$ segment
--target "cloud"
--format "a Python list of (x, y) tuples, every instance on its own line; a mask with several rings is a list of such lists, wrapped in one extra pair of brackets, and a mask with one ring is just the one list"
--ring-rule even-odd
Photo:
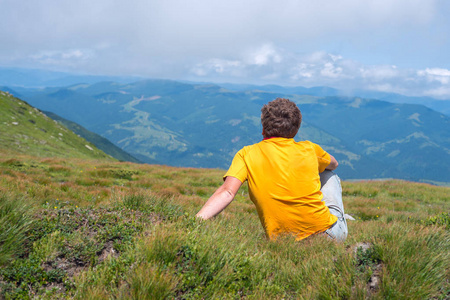
[(342, 77), (343, 75), (343, 68), (338, 66), (336, 66), (332, 63), (328, 62), (324, 64), (323, 68), (320, 73), (322, 77), (337, 78)]
[(249, 63), (252, 64), (261, 66), (266, 65), (270, 63), (280, 63), (282, 59), (282, 57), (278, 52), (273, 45), (269, 44), (266, 44), (252, 53), (249, 54)]
[(439, 99), (449, 99), (450, 97), (450, 87), (449, 87), (442, 86), (434, 89), (428, 89), (423, 92), (423, 95), (433, 97)]
[(238, 51), (246, 51), (257, 45), (268, 43), (278, 44), (291, 51), (302, 48), (309, 53), (318, 49), (312, 49), (325, 39), (347, 35), (357, 38), (371, 31), (375, 33), (389, 31), (398, 33), (398, 28), (419, 28), (432, 20), (436, 12), (436, 1), (430, 0), (363, 1), (351, 0), (334, 1), (322, 0), (286, 0), (281, 3), (267, 0), (227, 1), (211, 0), (207, 1), (161, 0), (146, 1), (142, 0), (118, 1), (100, 0), (58, 1), (54, 0), (26, 1), (3, 0), (0, 18), (0, 38), (7, 42), (0, 52), (10, 51), (14, 48), (27, 54), (37, 51), (61, 51), (67, 48), (89, 48), (101, 43), (107, 43), (126, 53), (137, 55), (141, 59), (147, 56), (164, 56), (178, 59), (185, 56), (196, 56), (225, 57)]
[(209, 76), (212, 74), (220, 74), (229, 73), (234, 76), (239, 76), (240, 70), (244, 64), (238, 61), (232, 61), (220, 59), (212, 59), (197, 65), (192, 68), (191, 72), (198, 76)]
[(448, 97), (450, 51), (442, 51), (450, 48), (450, 21), (445, 14), (450, 8), (446, 1), (430, 0), (343, 0), (339, 1), (319, 0), (287, 0), (280, 2), (269, 0), (228, 1), (214, 0), (128, 0), (86, 0), (70, 1), (50, 0), (30, 1), (0, 0), (0, 65), (48, 68), (97, 74), (126, 75), (137, 75), (160, 78), (226, 81), (245, 83), (274, 83), (286, 85), (326, 85), (351, 89), (371, 87), (378, 90), (404, 92), (416, 95), (430, 94)]
[(71, 66), (75, 66), (88, 61), (91, 58), (95, 56), (95, 53), (91, 50), (74, 49), (70, 49), (65, 51), (41, 51), (38, 53), (29, 56), (30, 61), (43, 65)]
[(395, 65), (389, 66), (382, 65), (380, 66), (364, 66), (359, 69), (362, 78), (366, 78), (369, 80), (384, 80), (394, 78), (401, 76), (400, 71)]
[[(409, 68), (400, 68), (394, 65), (365, 65), (360, 62), (344, 58), (343, 56), (320, 51), (307, 54), (298, 54), (290, 52), (285, 49), (277, 48), (272, 45), (262, 45), (259, 49), (255, 49), (253, 56), (248, 54), (229, 60), (212, 59), (195, 65), (191, 70), (194, 79), (201, 80), (209, 79), (220, 82), (227, 81), (239, 83), (245, 82), (249, 83), (290, 85), (291, 86), (329, 86), (346, 90), (366, 89), (385, 92), (393, 92), (413, 96), (430, 96), (440, 98), (450, 98), (450, 70), (437, 68), (421, 70), (416, 70)], [(247, 59), (252, 57), (257, 59)]]
[(418, 70), (417, 75), (421, 77), (425, 77), (426, 79), (427, 80), (431, 82), (435, 81), (439, 82), (444, 85), (448, 85), (450, 82), (450, 70), (446, 69), (438, 68), (427, 68), (424, 70)]

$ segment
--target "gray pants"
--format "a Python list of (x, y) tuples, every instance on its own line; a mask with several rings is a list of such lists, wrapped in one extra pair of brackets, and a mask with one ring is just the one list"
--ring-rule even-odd
[(342, 197), (342, 190), (341, 183), (339, 178), (333, 171), (326, 170), (320, 174), (321, 186), (321, 190), (323, 194), (323, 200), (329, 209), (331, 214), (335, 215), (338, 219), (336, 223), (330, 228), (325, 231), (325, 234), (332, 239), (340, 241), (344, 241), (346, 239), (348, 232), (347, 223), (344, 214), (344, 209)]

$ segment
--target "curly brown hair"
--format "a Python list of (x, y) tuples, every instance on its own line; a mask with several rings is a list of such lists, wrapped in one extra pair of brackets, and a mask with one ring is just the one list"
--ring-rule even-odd
[(278, 137), (293, 138), (297, 133), (301, 125), (302, 117), (300, 110), (294, 102), (284, 98), (278, 98), (261, 107), (261, 121), (264, 132), (264, 137)]

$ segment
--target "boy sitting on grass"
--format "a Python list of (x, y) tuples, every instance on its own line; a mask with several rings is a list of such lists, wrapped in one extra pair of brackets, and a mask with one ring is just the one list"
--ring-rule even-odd
[(196, 215), (203, 219), (208, 219), (217, 215), (231, 203), (243, 182), (248, 181), (249, 192), (250, 198), (255, 205), (262, 225), (268, 238), (273, 239), (280, 235), (291, 234), (300, 240), (317, 233), (324, 233), (332, 239), (342, 241), (346, 239), (348, 230), (345, 218), (342, 197), (342, 191), (339, 177), (331, 171), (339, 166), (335, 158), (323, 150), (320, 146), (309, 141), (294, 142), (294, 137), (300, 128), (302, 116), (300, 111), (296, 104), (287, 99), (277, 98), (261, 108), (262, 134), (264, 138), (261, 142), (242, 148), (235, 156), (229, 169), (224, 176), (224, 182), (209, 199)]

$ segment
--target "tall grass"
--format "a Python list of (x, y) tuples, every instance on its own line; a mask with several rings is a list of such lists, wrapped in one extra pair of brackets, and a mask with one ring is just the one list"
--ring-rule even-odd
[(9, 195), (0, 189), (0, 265), (2, 265), (26, 252), (25, 243), (27, 240), (26, 232), (33, 226), (32, 211), (31, 207), (27, 201), (22, 197)]

